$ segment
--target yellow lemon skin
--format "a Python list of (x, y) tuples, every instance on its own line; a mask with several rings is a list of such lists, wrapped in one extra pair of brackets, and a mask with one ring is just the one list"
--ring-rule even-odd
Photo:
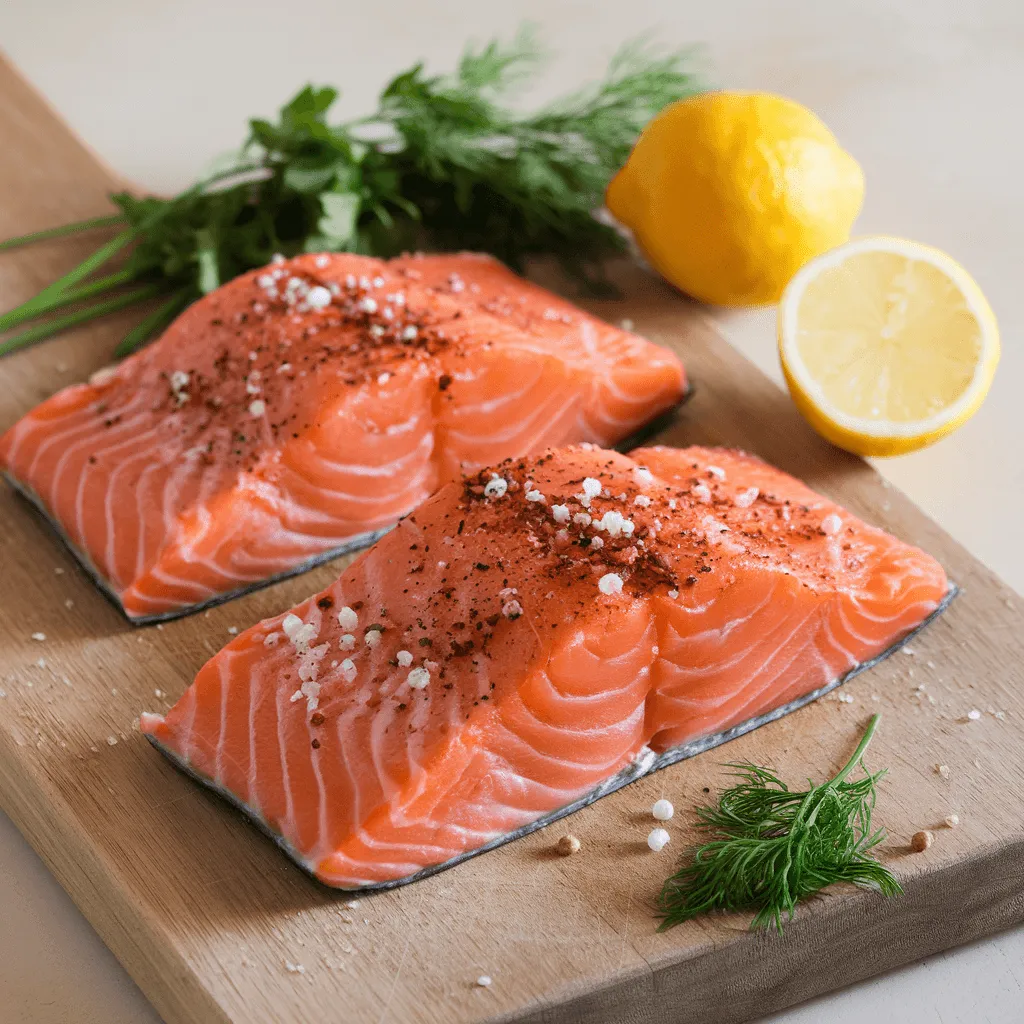
[(808, 263), (787, 286), (779, 307), (778, 338), (781, 367), (794, 404), (815, 431), (835, 445), (859, 456), (888, 457), (918, 451), (953, 433), (978, 411), (990, 390), (1002, 349), (996, 317), (977, 283), (952, 257), (930, 246), (893, 237), (875, 236), (850, 242)]
[(811, 258), (846, 241), (863, 202), (864, 180), (860, 166), (838, 143), (822, 121), (799, 103), (771, 94), (721, 91), (702, 94), (671, 104), (646, 126), (627, 162), (609, 184), (605, 200), (611, 213), (633, 232), (637, 244), (655, 269), (680, 290), (703, 302), (729, 307), (777, 302), (790, 278)]

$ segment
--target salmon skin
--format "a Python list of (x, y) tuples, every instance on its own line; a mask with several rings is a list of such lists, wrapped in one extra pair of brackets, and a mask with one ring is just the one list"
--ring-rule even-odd
[(372, 542), (442, 485), (501, 460), (580, 440), (615, 446), (679, 404), (688, 390), (684, 369), (672, 352), (598, 320), (482, 255), (407, 256), (389, 262), (353, 255), (304, 255), (239, 277), (186, 309), (156, 343), (84, 384), (62, 389), (0, 436), (0, 464), (11, 483), (43, 512), (93, 577), (130, 620), (140, 623), (177, 617), (251, 590)]
[(350, 566), (333, 585), (295, 608), (246, 631), (210, 660), (167, 715), (143, 714), (140, 728), (173, 762), (241, 807), (303, 868), (326, 885), (349, 890), (389, 888), (437, 871), (541, 827), (653, 771), (740, 735), (819, 697), (893, 650), (941, 610), (954, 592), (941, 566), (930, 556), (861, 521), (791, 477), (744, 453), (719, 449), (640, 448), (629, 457), (586, 445), (501, 464), (441, 490)]

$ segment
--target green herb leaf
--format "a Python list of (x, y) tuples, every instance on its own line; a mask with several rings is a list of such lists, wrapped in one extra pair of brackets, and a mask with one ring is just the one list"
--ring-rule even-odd
[(354, 237), (360, 206), (360, 199), (357, 194), (350, 192), (327, 192), (320, 197), (323, 213), (317, 224), (317, 229), (327, 242), (330, 249), (341, 249), (347, 247)]
[(687, 853), (683, 867), (666, 881), (658, 901), (662, 930), (713, 910), (757, 910), (751, 928), (783, 928), (783, 914), (791, 920), (798, 902), (837, 882), (847, 882), (893, 896), (903, 891), (891, 872), (869, 854), (885, 837), (884, 829), (872, 831), (871, 818), (878, 781), (887, 773), (880, 771), (850, 783), (847, 779), (861, 761), (881, 716), (874, 715), (853, 757), (835, 777), (805, 792), (793, 792), (770, 770), (750, 764), (730, 764), (739, 783), (720, 794), (717, 806), (698, 807), (698, 826), (710, 840)]
[[(268, 263), (273, 256), (328, 249), (387, 257), (412, 248), (485, 250), (519, 270), (532, 255), (552, 255), (587, 288), (607, 289), (601, 261), (626, 248), (622, 235), (596, 217), (609, 179), (625, 161), (642, 127), (664, 105), (697, 91), (690, 52), (662, 54), (643, 41), (630, 44), (614, 58), (603, 81), (530, 114), (504, 102), (524, 80), (537, 73), (546, 56), (528, 27), (507, 44), (497, 41), (466, 50), (452, 75), (430, 75), (421, 63), (395, 76), (382, 92), (377, 111), (368, 117), (334, 124), (327, 119), (338, 92), (329, 87), (306, 86), (282, 108), (276, 121), (252, 119), (244, 147), (214, 174), (173, 198), (111, 196), (121, 214), (0, 244), (0, 248), (110, 223), (126, 223), (128, 229), (59, 281), (0, 318), (0, 331), (61, 311), (81, 297), (86, 279), (117, 257), (119, 282), (176, 297), (160, 309), (179, 309), (183, 296), (196, 298), (241, 273)], [(89, 319), (88, 309), (43, 323), (17, 336), (17, 347)], [(166, 313), (129, 338), (132, 348), (166, 320)], [(95, 307), (97, 316), (121, 295)]]

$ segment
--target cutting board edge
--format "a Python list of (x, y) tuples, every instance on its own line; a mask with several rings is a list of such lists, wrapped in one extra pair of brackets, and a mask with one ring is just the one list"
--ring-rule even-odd
[[(167, 1024), (236, 1024), (185, 960), (165, 938), (139, 904), (130, 899), (131, 887), (119, 883), (117, 874), (79, 824), (78, 815), (58, 791), (39, 785), (39, 777), (30, 772), (18, 777), (6, 769), (10, 751), (3, 749), (7, 737), (0, 729), (0, 808), (11, 820), (129, 975)], [(146, 953), (147, 947), (165, 959), (161, 963)]]
[[(1024, 831), (1017, 841), (994, 844), (983, 855), (904, 880), (904, 895), (888, 900), (869, 892), (821, 897), (817, 914), (788, 924), (782, 936), (753, 933), (708, 952), (650, 964), (648, 971), (586, 991), (554, 993), (550, 1003), (490, 1018), (487, 1024), (622, 1024), (664, 1024), (684, 1003), (690, 1009), (685, 1024), (745, 1024), (793, 1006), (1024, 923)], [(881, 932), (887, 939), (874, 945), (873, 955), (859, 960), (854, 954), (871, 943), (864, 932)], [(979, 908), (977, 874), (983, 870), (992, 898)], [(837, 941), (823, 957), (822, 929)], [(724, 1010), (722, 977), (730, 978), (725, 992), (729, 1005)], [(899, 944), (889, 938), (896, 929), (906, 936)], [(764, 946), (774, 943), (773, 958), (764, 957)]]

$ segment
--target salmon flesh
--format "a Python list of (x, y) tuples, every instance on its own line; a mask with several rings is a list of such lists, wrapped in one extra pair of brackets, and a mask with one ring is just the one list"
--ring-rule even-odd
[(171, 618), (242, 593), (373, 541), (445, 483), (507, 458), (579, 441), (614, 446), (681, 401), (687, 388), (683, 366), (671, 352), (607, 324), (517, 276), (489, 257), (465, 254), (381, 260), (351, 255), (306, 255), (239, 277), (188, 308), (153, 345), (83, 384), (64, 388), (0, 436), (0, 464), (13, 484), (42, 510), (107, 594), (136, 622)]
[(304, 868), (323, 883), (346, 890), (386, 888), (407, 882), (528, 833), (657, 769), (740, 735), (819, 697), (895, 648), (945, 606), (953, 590), (935, 559), (864, 522), (789, 476), (742, 452), (719, 449), (639, 448), (630, 457), (584, 444), (502, 463), (444, 487), (349, 567), (333, 585), (295, 608), (246, 631), (210, 660), (166, 716), (144, 714), (141, 729), (174, 762), (245, 810)]

